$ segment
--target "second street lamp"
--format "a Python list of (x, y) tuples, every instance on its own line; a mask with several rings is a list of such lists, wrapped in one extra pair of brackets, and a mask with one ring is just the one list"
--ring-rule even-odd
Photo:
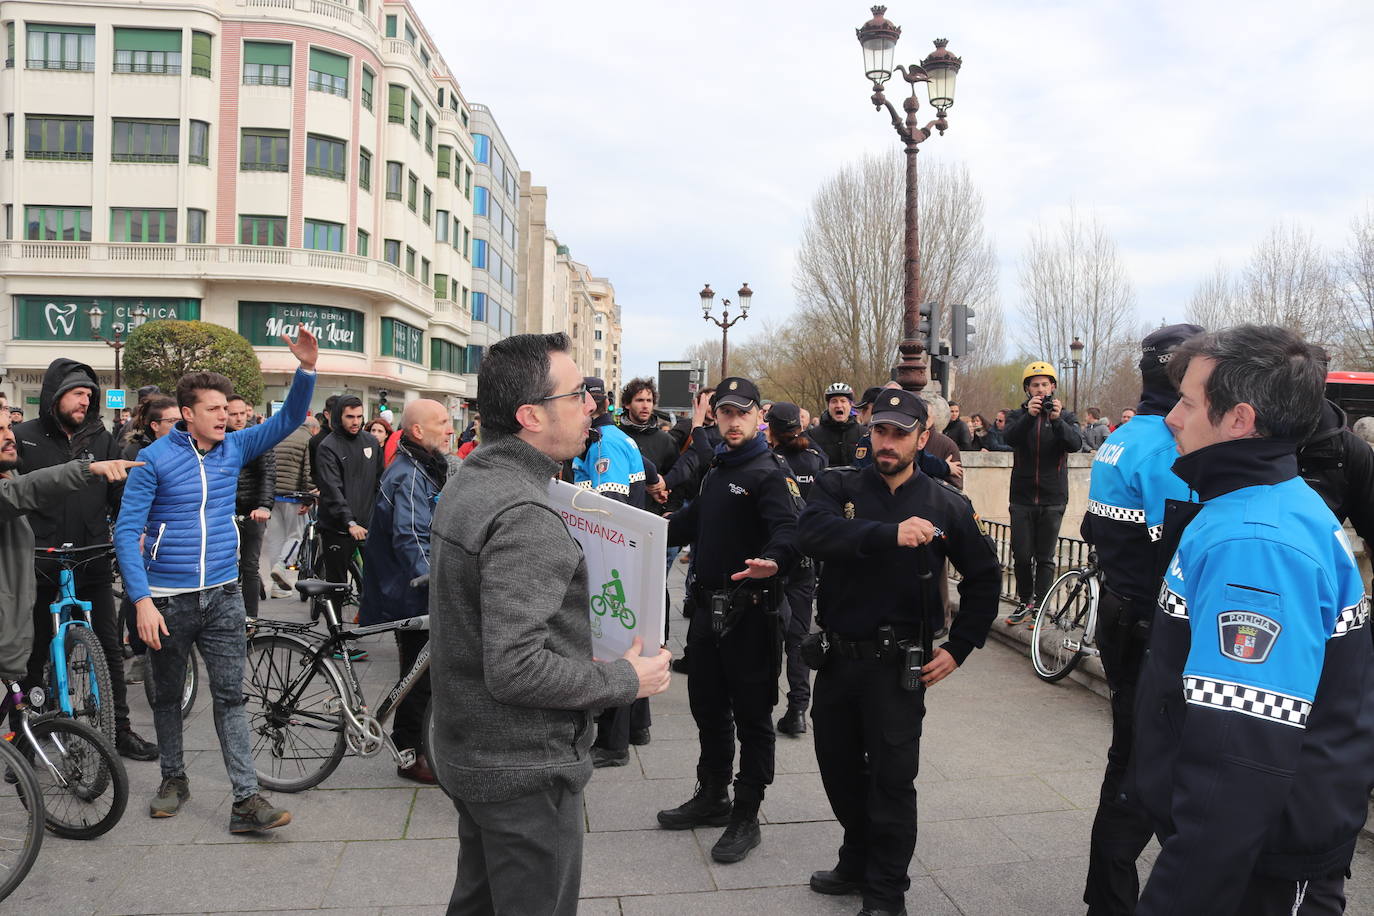
[(1071, 356), (1061, 357), (1060, 368), (1064, 373), (1072, 372), (1072, 411), (1077, 417), (1078, 409), (1078, 396), (1079, 386), (1078, 375), (1080, 367), (1084, 364), (1083, 355), (1085, 346), (1075, 334), (1069, 347)]
[(717, 325), (722, 331), (722, 347), (720, 371), (720, 379), (728, 376), (728, 331), (735, 323), (747, 319), (753, 293), (746, 281), (736, 294), (741, 314), (732, 319), (729, 314), (731, 300), (723, 298), (721, 318), (717, 319), (711, 315), (715, 293), (707, 283), (699, 295), (704, 319)]
[[(953, 105), (955, 82), (963, 60), (947, 50), (945, 38), (935, 40), (935, 50), (918, 66), (893, 65), (895, 50), (902, 29), (885, 19), (886, 6), (873, 6), (873, 19), (855, 31), (864, 53), (865, 77), (873, 83), (871, 101), (878, 110), (886, 108), (907, 155), (906, 178), (904, 256), (905, 264), (902, 339), (899, 345), (901, 357), (894, 371), (896, 379), (905, 390), (919, 391), (928, 384), (929, 367), (923, 343), (918, 332), (921, 296), (917, 157), (920, 143), (929, 138), (933, 128), (942, 135), (948, 126), (945, 113)], [(891, 77), (895, 68), (910, 85), (910, 95), (903, 100), (904, 120), (884, 95), (884, 85)], [(918, 127), (916, 113), (920, 107), (916, 95), (916, 84), (926, 82), (930, 105), (936, 109), (937, 117), (923, 127)]]

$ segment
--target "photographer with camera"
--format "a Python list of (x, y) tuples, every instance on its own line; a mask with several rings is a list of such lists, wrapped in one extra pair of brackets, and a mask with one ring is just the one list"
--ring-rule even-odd
[(1013, 448), (1013, 466), (1010, 480), (1009, 505), (1012, 550), (1018, 605), (1007, 623), (1033, 622), (1038, 606), (1052, 582), (1055, 569), (1055, 547), (1068, 499), (1067, 455), (1082, 450), (1082, 438), (1076, 419), (1056, 396), (1057, 378), (1053, 365), (1043, 361), (1029, 363), (1023, 373), (1023, 389), (1028, 396), (1021, 409), (1011, 412), (1005, 427), (1005, 442)]

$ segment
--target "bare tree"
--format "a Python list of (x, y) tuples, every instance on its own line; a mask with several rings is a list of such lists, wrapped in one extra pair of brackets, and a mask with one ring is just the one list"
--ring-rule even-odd
[(1352, 370), (1374, 370), (1374, 204), (1352, 220), (1350, 241), (1347, 246), (1337, 257), (1336, 264), (1337, 297), (1342, 309), (1346, 325), (1345, 332), (1338, 351), (1341, 368)]
[(1021, 261), (1019, 281), (1034, 322), (1031, 336), (1041, 359), (1054, 363), (1067, 354), (1070, 341), (1076, 335), (1086, 344), (1080, 376), (1079, 407), (1094, 399), (1136, 347), (1136, 301), (1133, 287), (1118, 253), (1116, 244), (1094, 215), (1083, 220), (1073, 208), (1058, 227), (1051, 229), (1040, 226), (1033, 230)]
[(1215, 266), (1212, 273), (1198, 284), (1193, 293), (1185, 314), (1188, 321), (1208, 329), (1216, 329), (1234, 324), (1238, 306), (1238, 293), (1234, 279), (1224, 263), (1219, 261)]

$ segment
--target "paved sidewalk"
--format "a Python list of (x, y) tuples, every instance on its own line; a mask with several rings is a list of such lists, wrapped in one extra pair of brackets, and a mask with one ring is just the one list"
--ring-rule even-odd
[[(128, 763), (132, 793), (126, 817), (109, 835), (86, 843), (46, 836), (38, 863), (26, 881), (0, 908), (0, 914), (91, 914), (322, 911), (341, 916), (442, 913), (452, 884), (456, 857), (456, 814), (441, 791), (398, 780), (390, 759), (347, 759), (319, 790), (275, 798), (292, 810), (296, 822), (266, 837), (244, 838), (228, 834), (229, 789), (215, 739), (207, 692), (203, 690), (186, 732), (193, 797), (177, 818), (153, 821), (145, 808), (158, 783), (157, 763)], [(1089, 833), (1109, 728), (1106, 701), (1075, 684), (1048, 686), (1035, 679), (1025, 655), (993, 642), (930, 694), (920, 777), (920, 832), (908, 901), (912, 914), (1080, 914)], [(696, 744), (683, 678), (676, 678), (669, 694), (654, 701), (653, 743), (632, 750), (631, 766), (597, 771), (587, 791), (582, 914), (854, 914), (859, 898), (824, 898), (804, 886), (810, 871), (832, 866), (840, 835), (821, 789), (810, 736), (778, 739), (778, 776), (763, 806), (763, 843), (743, 864), (719, 866), (707, 854), (719, 831), (668, 832), (655, 829), (654, 811), (683, 801), (692, 792)], [(1351, 914), (1374, 914), (1374, 846), (1363, 841), (1349, 886)], [(364, 687), (370, 697), (396, 676), (395, 644), (375, 638)], [(151, 739), (151, 719), (140, 686), (131, 692), (136, 727)], [(305, 606), (291, 599), (270, 602), (263, 616), (300, 617)], [(680, 636), (686, 622), (675, 616), (673, 626)]]

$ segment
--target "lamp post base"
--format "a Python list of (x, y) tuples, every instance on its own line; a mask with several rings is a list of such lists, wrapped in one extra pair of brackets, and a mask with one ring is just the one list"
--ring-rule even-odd
[(895, 379), (903, 389), (914, 392), (921, 392), (929, 382), (929, 365), (924, 345), (918, 340), (906, 339), (899, 344), (900, 360), (893, 370)]

